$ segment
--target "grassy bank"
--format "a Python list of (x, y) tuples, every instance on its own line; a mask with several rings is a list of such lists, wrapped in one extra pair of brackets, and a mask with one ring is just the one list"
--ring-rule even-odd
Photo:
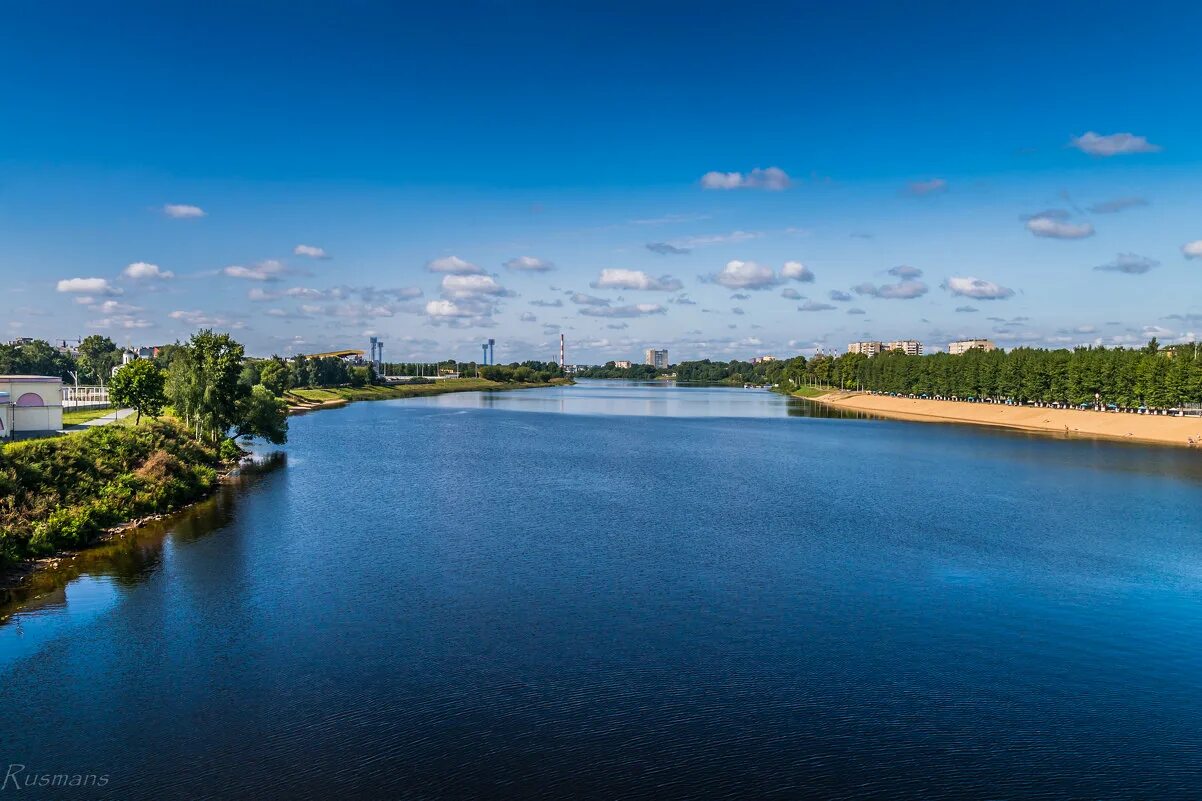
[(285, 392), (285, 399), (295, 408), (317, 407), (322, 404), (369, 400), (383, 400), (424, 396), (455, 392), (478, 391), (495, 391), (552, 386), (571, 383), (565, 379), (558, 379), (548, 383), (528, 383), (502, 382), (472, 378), (459, 378), (424, 384), (403, 384), (386, 386), (342, 387), (311, 389), (295, 389)]
[(136, 427), (102, 426), (67, 437), (17, 442), (0, 447), (0, 570), (21, 560), (87, 545), (106, 529), (143, 516), (172, 511), (207, 495), (217, 483), (218, 453), (195, 442), (177, 422), (151, 420)]
[(76, 425), (106, 416), (111, 416), (114, 410), (111, 408), (84, 408), (82, 409), (74, 409), (64, 410), (63, 415), (63, 426)]
[(789, 393), (794, 396), (804, 398), (818, 398), (837, 391), (834, 387), (813, 387), (805, 386), (797, 389)]

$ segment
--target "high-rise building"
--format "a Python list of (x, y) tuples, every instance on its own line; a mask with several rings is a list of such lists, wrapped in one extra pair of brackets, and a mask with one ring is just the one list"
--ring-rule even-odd
[(856, 353), (865, 355), (871, 357), (881, 353), (883, 349), (883, 344), (878, 341), (863, 341), (859, 342), (849, 343), (847, 347), (847, 353)]
[(995, 344), (991, 340), (985, 339), (968, 339), (949, 343), (948, 348), (948, 353), (952, 355), (960, 355), (972, 349), (977, 348), (987, 351), (992, 351), (997, 349)]
[(655, 367), (657, 369), (667, 369), (669, 365), (668, 354), (668, 349), (647, 349), (645, 352), (645, 364)]
[(892, 351), (899, 351), (912, 356), (922, 355), (923, 349), (922, 343), (916, 340), (900, 340), (889, 342), (885, 349)]

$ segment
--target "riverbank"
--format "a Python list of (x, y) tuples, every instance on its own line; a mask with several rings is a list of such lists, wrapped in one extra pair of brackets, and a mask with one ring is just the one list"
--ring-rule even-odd
[(1191, 437), (1197, 443), (1202, 436), (1202, 418), (1103, 412), (1053, 408), (906, 398), (860, 393), (833, 392), (810, 399), (834, 407), (897, 419), (925, 422), (950, 422), (1020, 429), (1064, 436), (1115, 439), (1153, 444), (1188, 446)]
[(570, 379), (562, 378), (546, 382), (525, 383), (511, 382), (502, 382), (473, 378), (459, 378), (419, 384), (372, 385), (361, 387), (340, 387), (288, 390), (283, 397), (289, 404), (289, 413), (298, 413), (337, 407), (356, 401), (387, 400), (416, 397), (458, 392), (483, 391), (502, 391), (560, 386), (572, 383)]
[(108, 530), (141, 518), (175, 511), (210, 494), (219, 481), (219, 471), (224, 465), (217, 449), (198, 442), (175, 419), (145, 420), (141, 426), (100, 426), (71, 436), (11, 443), (0, 448), (0, 574), (30, 560), (91, 545)]

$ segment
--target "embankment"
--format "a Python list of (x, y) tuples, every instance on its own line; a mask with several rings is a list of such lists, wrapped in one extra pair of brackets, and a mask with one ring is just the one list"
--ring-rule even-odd
[(176, 420), (145, 421), (138, 427), (103, 426), (66, 437), (18, 442), (0, 447), (0, 573), (25, 560), (87, 545), (111, 527), (149, 515), (170, 512), (208, 495), (217, 484), (220, 461), (217, 451), (194, 441)]
[(558, 379), (545, 383), (500, 382), (473, 378), (459, 378), (419, 384), (399, 384), (383, 386), (375, 385), (360, 387), (340, 387), (313, 389), (297, 389), (286, 392), (284, 397), (290, 406), (290, 412), (295, 413), (339, 406), (351, 401), (384, 400), (417, 397), (456, 392), (481, 391), (501, 391), (556, 386), (572, 383), (569, 379)]
[(890, 418), (930, 422), (949, 422), (995, 426), (1072, 436), (1109, 438), (1160, 444), (1187, 446), (1191, 438), (1197, 443), (1202, 436), (1202, 419), (1195, 417), (1180, 417), (1080, 410), (907, 398), (857, 393), (833, 392), (814, 399), (818, 402), (840, 408), (868, 413)]

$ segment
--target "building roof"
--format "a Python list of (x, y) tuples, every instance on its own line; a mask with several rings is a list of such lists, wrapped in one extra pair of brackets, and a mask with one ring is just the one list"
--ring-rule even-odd
[(62, 383), (61, 377), (47, 376), (23, 375), (0, 375), (0, 383)]

